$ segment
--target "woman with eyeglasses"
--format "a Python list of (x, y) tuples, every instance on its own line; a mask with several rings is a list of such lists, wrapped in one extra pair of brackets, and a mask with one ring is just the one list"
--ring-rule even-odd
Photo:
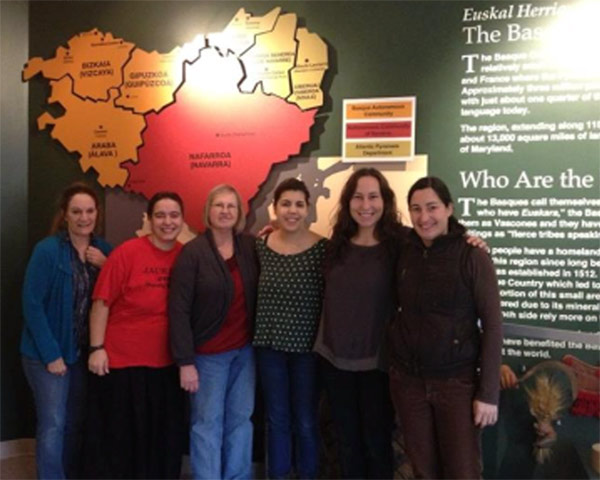
[(190, 420), (190, 459), (194, 479), (251, 478), (253, 425), (250, 418), (254, 410), (255, 382), (254, 352), (251, 343), (256, 301), (258, 272), (254, 237), (242, 233), (245, 223), (245, 217), (239, 192), (230, 185), (225, 184), (214, 187), (209, 193), (204, 210), (205, 232), (185, 245), (172, 273), (169, 297), (169, 323), (173, 356), (179, 368), (180, 387), (190, 394), (191, 407)]

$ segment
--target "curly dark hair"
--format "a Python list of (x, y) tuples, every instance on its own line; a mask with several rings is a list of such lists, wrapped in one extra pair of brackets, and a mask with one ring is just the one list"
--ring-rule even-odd
[(94, 229), (94, 233), (98, 233), (100, 231), (103, 221), (102, 211), (98, 195), (94, 189), (86, 183), (80, 182), (74, 182), (62, 191), (58, 199), (56, 211), (51, 224), (50, 233), (51, 235), (61, 231), (67, 231), (67, 225), (65, 221), (65, 216), (72, 198), (78, 194), (83, 194), (87, 195), (93, 199), (96, 208), (98, 212)]
[(363, 168), (354, 172), (348, 179), (343, 187), (338, 205), (331, 239), (328, 246), (328, 252), (326, 266), (329, 267), (336, 263), (342, 261), (352, 238), (358, 233), (358, 225), (351, 215), (350, 210), (350, 202), (357, 188), (358, 182), (362, 177), (373, 177), (378, 181), (383, 201), (383, 213), (375, 227), (374, 236), (381, 243), (385, 244), (393, 255), (395, 251), (397, 243), (403, 232), (403, 228), (398, 212), (395, 195), (388, 182), (381, 172), (374, 168)]
[(289, 178), (282, 181), (276, 188), (274, 194), (273, 203), (277, 204), (281, 196), (284, 192), (291, 191), (299, 191), (304, 194), (306, 203), (309, 204), (310, 194), (308, 189), (304, 182), (295, 178)]
[(155, 204), (162, 200), (166, 199), (175, 201), (179, 206), (183, 216), (184, 210), (184, 206), (183, 201), (180, 196), (176, 192), (168, 191), (161, 191), (154, 194), (148, 201), (146, 213), (149, 220), (152, 216), (154, 211)]

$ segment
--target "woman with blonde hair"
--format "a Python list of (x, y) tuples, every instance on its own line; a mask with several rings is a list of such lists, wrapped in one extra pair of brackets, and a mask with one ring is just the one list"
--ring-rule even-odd
[(190, 446), (190, 458), (193, 475), (195, 479), (251, 478), (253, 427), (250, 418), (254, 410), (255, 380), (254, 352), (251, 343), (254, 320), (258, 274), (254, 237), (241, 233), (246, 222), (240, 195), (233, 186), (224, 184), (215, 187), (210, 191), (204, 209), (205, 232), (185, 245), (172, 273), (169, 297), (169, 318), (172, 352), (179, 369), (180, 387), (190, 394), (191, 407)]

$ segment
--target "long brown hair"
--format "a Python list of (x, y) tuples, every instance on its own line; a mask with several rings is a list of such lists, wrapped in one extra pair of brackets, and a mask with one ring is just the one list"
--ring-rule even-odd
[(337, 209), (336, 218), (331, 239), (329, 243), (327, 265), (341, 261), (352, 239), (358, 233), (358, 225), (351, 215), (350, 210), (350, 202), (357, 188), (358, 182), (362, 177), (373, 177), (378, 181), (383, 202), (383, 214), (375, 226), (374, 235), (379, 242), (384, 244), (393, 251), (395, 247), (395, 241), (400, 237), (402, 230), (402, 224), (398, 212), (395, 195), (387, 180), (381, 172), (374, 168), (363, 168), (354, 172), (348, 179), (342, 190)]
[(52, 222), (50, 232), (51, 235), (61, 231), (66, 231), (67, 225), (65, 221), (65, 216), (72, 198), (78, 194), (84, 194), (90, 196), (93, 200), (98, 213), (96, 219), (94, 230), (94, 234), (100, 231), (103, 220), (102, 211), (97, 193), (88, 185), (82, 182), (75, 182), (61, 192), (61, 194), (58, 200), (58, 207)]

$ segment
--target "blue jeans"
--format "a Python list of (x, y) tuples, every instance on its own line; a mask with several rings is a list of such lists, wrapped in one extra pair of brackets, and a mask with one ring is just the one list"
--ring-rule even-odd
[(318, 461), (319, 445), (317, 420), (318, 400), (316, 369), (316, 356), (311, 353), (290, 353), (278, 351), (268, 348), (257, 348), (258, 367), (265, 401), (267, 420), (267, 453), (268, 475), (271, 479), (288, 477), (291, 472), (291, 459), (292, 431), (295, 437), (296, 453), (296, 472), (299, 477), (305, 479), (316, 478), (318, 471)]
[(253, 349), (252, 345), (218, 354), (195, 355), (195, 363), (199, 376), (199, 390), (190, 396), (191, 401), (190, 460), (194, 479), (249, 479), (252, 475), (252, 443), (253, 429), (251, 418), (254, 409), (255, 387), (255, 366)]
[(76, 478), (80, 477), (80, 473), (74, 464), (80, 459), (85, 407), (85, 398), (87, 374), (84, 361), (80, 360), (74, 364), (68, 366), (67, 372), (63, 377), (49, 373), (43, 363), (22, 355), (22, 363), (25, 375), (33, 392), (37, 418), (36, 437), (36, 458), (38, 478), (53, 479)]

